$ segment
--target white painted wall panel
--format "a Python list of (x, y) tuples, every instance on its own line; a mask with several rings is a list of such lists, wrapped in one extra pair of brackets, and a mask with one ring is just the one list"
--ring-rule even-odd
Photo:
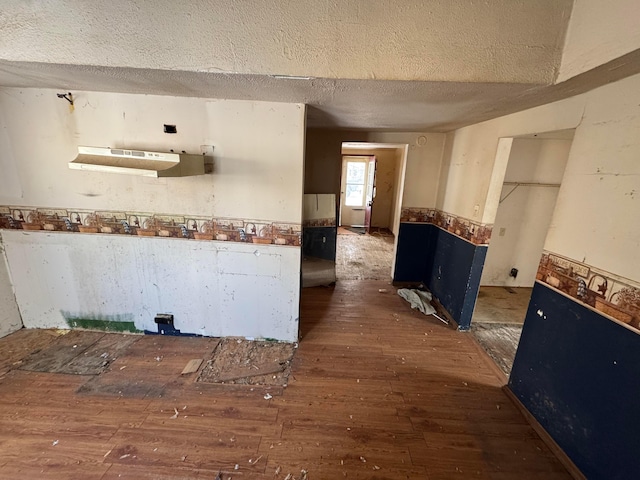
[[(170, 214), (244, 218), (248, 219), (300, 223), (303, 173), (305, 106), (298, 104), (238, 101), (74, 91), (75, 110), (70, 113), (67, 102), (56, 97), (56, 90), (6, 88), (0, 96), (0, 147), (7, 148), (0, 156), (0, 205), (15, 205), (102, 210), (126, 210)], [(175, 178), (153, 178), (69, 169), (68, 162), (76, 158), (78, 145), (127, 148), (167, 152), (171, 150), (200, 154), (202, 145), (213, 146), (214, 174)], [(169, 135), (163, 132), (163, 123), (176, 125), (178, 133)], [(6, 182), (13, 188), (3, 188)]]
[[(498, 206), (491, 240), (482, 274), (481, 285), (528, 287), (533, 285), (546, 236), (556, 203), (559, 187), (521, 186), (513, 190), (515, 185), (503, 185), (500, 197), (505, 200)], [(509, 159), (504, 179), (505, 182), (539, 183), (560, 184), (563, 176), (571, 145), (571, 140), (547, 139), (527, 139), (517, 138), (512, 141)], [(509, 276), (510, 268), (516, 268), (520, 271), (515, 279)]]
[(640, 30), (637, 25), (640, 17), (640, 3), (636, 0), (575, 0), (568, 26), (557, 82), (562, 82), (616, 58), (640, 48)]
[[(495, 206), (486, 202), (490, 182), (500, 181), (497, 177), (491, 178), (499, 138), (527, 134), (575, 128), (575, 133), (553, 216), (545, 243), (545, 249), (636, 281), (640, 278), (640, 266), (637, 259), (640, 248), (640, 203), (638, 199), (640, 180), (640, 137), (638, 133), (640, 129), (640, 75), (636, 75), (581, 95), (460, 129), (451, 134), (452, 147), (444, 159), (450, 172), (447, 179), (440, 184), (443, 191), (442, 200), (438, 207), (458, 215), (472, 217), (475, 203), (481, 206), (480, 216), (484, 222), (493, 223), (495, 219)], [(476, 168), (476, 163), (484, 166), (479, 172)], [(482, 190), (475, 187), (479, 184), (483, 185)]]
[(3, 252), (3, 246), (0, 237), (0, 337), (3, 337), (21, 328), (22, 322), (14, 294), (8, 271), (7, 266)]
[(298, 332), (299, 277), (300, 248), (295, 247), (217, 242), (200, 242), (192, 240), (37, 232), (3, 231), (2, 236), (25, 326), (29, 328), (67, 328), (66, 316), (97, 318), (118, 317), (133, 320), (138, 329), (158, 330), (153, 320), (157, 313), (172, 313), (175, 317), (175, 326), (183, 332), (214, 336), (238, 336), (296, 341)]

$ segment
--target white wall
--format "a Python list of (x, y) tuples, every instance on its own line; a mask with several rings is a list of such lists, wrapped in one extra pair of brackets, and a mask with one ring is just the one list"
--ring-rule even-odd
[[(126, 209), (169, 213), (249, 218), (298, 223), (301, 217), (304, 127), (304, 105), (89, 92), (74, 92), (75, 110), (70, 112), (66, 101), (58, 99), (52, 89), (0, 89), (1, 130), (7, 133), (0, 137), (0, 150), (4, 158), (2, 168), (15, 168), (22, 196), (13, 191), (0, 190), (0, 204), (15, 204), (109, 210)], [(70, 170), (66, 163), (75, 158), (78, 145), (122, 147), (160, 151), (174, 150), (200, 154), (200, 145), (214, 145), (214, 175), (192, 177), (152, 179), (122, 175)], [(164, 123), (177, 125), (177, 135), (163, 133)]]
[(636, 0), (575, 0), (568, 27), (557, 81), (561, 82), (635, 50), (640, 48), (640, 29), (637, 22), (640, 17), (640, 3)]
[[(307, 134), (307, 148), (305, 158), (305, 193), (339, 193), (341, 164), (341, 142), (361, 142), (408, 145), (402, 206), (432, 208), (436, 205), (443, 149), (447, 135), (440, 133), (402, 132), (357, 132), (310, 129)], [(401, 168), (398, 173), (403, 173)]]
[[(437, 208), (456, 215), (486, 223), (493, 223), (497, 211), (499, 195), (506, 169), (508, 156), (500, 164), (496, 164), (496, 156), (499, 140), (504, 137), (575, 128), (581, 121), (587, 94), (578, 96), (462, 128), (448, 134), (439, 186)], [(499, 194), (489, 195), (496, 188)], [(500, 170), (493, 175), (494, 167)], [(475, 205), (479, 206), (476, 213)], [(491, 196), (491, 202), (486, 201)]]
[(19, 310), (17, 305), (3, 252), (5, 248), (0, 240), (0, 337), (3, 337), (19, 329), (23, 326)]
[(64, 233), (33, 233), (5, 230), (2, 234), (20, 308), (26, 328), (69, 328), (64, 316), (94, 319), (103, 319), (111, 317), (130, 318), (140, 330), (158, 331), (153, 319), (157, 313), (173, 313), (175, 327), (185, 333), (193, 333), (209, 336), (227, 336), (264, 337), (290, 341), (297, 341), (299, 292), (300, 248), (176, 239), (129, 237), (114, 235), (83, 235)]
[[(498, 208), (491, 240), (482, 274), (481, 285), (528, 287), (533, 285), (548, 228), (552, 217), (559, 188), (546, 186), (524, 186), (516, 187), (508, 184), (503, 186), (500, 197), (505, 199)], [(511, 182), (559, 184), (562, 179), (571, 144), (571, 140), (562, 140), (514, 139), (504, 181)], [(509, 277), (509, 271), (514, 267), (519, 270), (517, 278)]]
[[(443, 183), (442, 208), (446, 211), (471, 218), (474, 204), (480, 204), (480, 215), (485, 222), (493, 223), (498, 202), (486, 204), (499, 138), (572, 128), (576, 129), (555, 211), (545, 244), (544, 249), (587, 263), (601, 269), (636, 281), (640, 279), (640, 265), (634, 261), (640, 248), (640, 203), (639, 199), (640, 151), (640, 112), (637, 106), (640, 102), (640, 74), (572, 98), (517, 113), (460, 129), (450, 135), (451, 144), (445, 159), (450, 173)], [(491, 188), (503, 188), (500, 181)]]
[(310, 220), (325, 219), (329, 219), (333, 218), (335, 221), (336, 213), (336, 198), (334, 194), (305, 194), (303, 197), (303, 217), (305, 221)]
[(332, 78), (544, 83), (551, 81), (560, 59), (563, 35), (571, 5), (570, 0), (540, 0), (531, 3), (496, 0), (489, 3), (472, 3), (465, 0), (433, 0), (427, 3), (386, 0), (364, 3), (359, 0), (300, 0), (291, 3), (269, 0), (175, 2), (171, 0), (79, 3), (73, 0), (40, 0), (36, 2), (4, 0), (0, 14), (0, 59), (24, 62), (180, 70), (272, 75), (297, 75)]
[(390, 229), (395, 237), (397, 237), (399, 233), (399, 229), (402, 205), (401, 190), (402, 181), (405, 177), (406, 165), (406, 161), (405, 157), (407, 152), (408, 147), (403, 147), (405, 148), (397, 149), (396, 153), (394, 174), (395, 172), (394, 184), (395, 186), (392, 201), (392, 206), (390, 214)]
[(438, 189), (438, 184), (442, 160), (442, 154), (446, 135), (438, 133), (383, 132), (370, 132), (367, 141), (377, 143), (408, 144), (407, 161), (402, 206), (407, 207), (418, 207), (429, 208), (435, 206)]
[[(223, 217), (300, 224), (302, 219), (303, 167), (305, 119), (305, 105), (87, 92), (74, 92), (75, 108), (72, 113), (66, 101), (57, 98), (54, 90), (0, 88), (0, 145), (2, 174), (14, 172), (17, 188), (0, 190), (0, 205), (14, 205), (108, 211), (117, 210), (151, 213)], [(186, 321), (185, 330), (194, 333), (259, 336), (295, 340), (300, 263), (300, 247), (273, 247), (279, 264), (274, 287), (263, 286), (266, 278), (260, 272), (260, 265), (241, 260), (256, 251), (256, 246), (230, 243), (224, 245), (175, 242), (165, 244), (155, 239), (74, 236), (73, 240), (64, 235), (11, 236), (11, 231), (4, 236), (13, 240), (6, 253), (13, 278), (21, 292), (17, 298), (29, 326), (60, 325), (60, 310), (76, 306), (99, 315), (111, 314), (131, 291), (139, 296), (136, 305), (126, 307), (138, 316), (143, 308), (148, 322), (160, 309), (171, 310)], [(201, 145), (214, 145), (214, 174), (192, 177), (156, 179), (114, 174), (69, 170), (67, 163), (77, 155), (77, 145), (124, 147), (160, 151), (176, 150), (199, 154)], [(34, 314), (27, 308), (32, 302), (24, 274), (29, 270), (44, 286), (32, 290), (44, 293), (49, 284), (59, 284), (59, 271), (45, 267), (36, 268), (31, 259), (54, 255), (60, 251), (61, 258), (57, 264), (69, 274), (68, 295), (78, 297), (71, 304), (64, 294), (43, 296)], [(172, 295), (148, 299), (142, 291), (161, 284), (182, 284)], [(221, 257), (243, 268), (242, 272), (219, 276), (214, 285), (209, 277), (222, 274)], [(200, 285), (218, 288), (216, 299), (203, 303), (208, 290)], [(178, 134), (163, 134), (164, 123), (177, 125)], [(109, 290), (115, 272), (121, 276), (119, 290)], [(169, 248), (161, 268), (158, 264), (159, 247)], [(256, 302), (254, 295), (259, 287), (271, 297)], [(111, 306), (100, 302), (106, 293), (116, 295)], [(36, 320), (37, 314), (49, 312), (53, 320)], [(260, 314), (258, 307), (277, 313)], [(218, 317), (210, 307), (225, 313)], [(83, 265), (75, 265), (77, 257), (82, 259)], [(191, 311), (185, 304), (199, 306)], [(295, 315), (287, 306), (295, 305)], [(112, 254), (117, 244), (119, 255)]]

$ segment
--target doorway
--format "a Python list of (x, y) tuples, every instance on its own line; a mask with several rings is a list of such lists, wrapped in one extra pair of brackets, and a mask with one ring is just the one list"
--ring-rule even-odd
[(509, 149), (501, 153), (508, 156), (496, 212), (492, 235), (482, 273), (480, 288), (473, 315), (471, 331), (478, 341), (506, 375), (510, 373), (547, 234), (551, 222), (573, 138), (574, 130), (563, 130), (506, 139), (501, 139), (501, 146), (508, 145)]
[(360, 142), (344, 142), (342, 146), (342, 170), (339, 195), (339, 216), (336, 247), (336, 280), (391, 280), (395, 254), (397, 232), (398, 233), (408, 146), (403, 144), (387, 144)]
[(361, 229), (366, 233), (370, 233), (373, 204), (376, 196), (376, 155), (365, 156), (343, 155), (342, 166), (339, 224), (342, 228), (354, 229), (354, 233), (362, 233), (357, 229)]

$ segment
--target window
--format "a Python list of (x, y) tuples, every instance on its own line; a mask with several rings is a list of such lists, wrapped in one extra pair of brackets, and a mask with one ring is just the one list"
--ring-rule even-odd
[(364, 205), (365, 179), (366, 162), (347, 162), (346, 181), (346, 192), (345, 205), (353, 207), (361, 207)]

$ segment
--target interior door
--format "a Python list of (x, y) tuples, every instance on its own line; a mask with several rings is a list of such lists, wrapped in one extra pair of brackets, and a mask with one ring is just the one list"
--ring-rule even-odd
[(375, 177), (376, 179), (376, 166), (377, 164), (375, 155), (369, 159), (367, 170), (367, 180), (365, 202), (365, 217), (364, 224), (366, 232), (369, 233), (371, 228), (372, 209), (375, 200), (376, 192)]

